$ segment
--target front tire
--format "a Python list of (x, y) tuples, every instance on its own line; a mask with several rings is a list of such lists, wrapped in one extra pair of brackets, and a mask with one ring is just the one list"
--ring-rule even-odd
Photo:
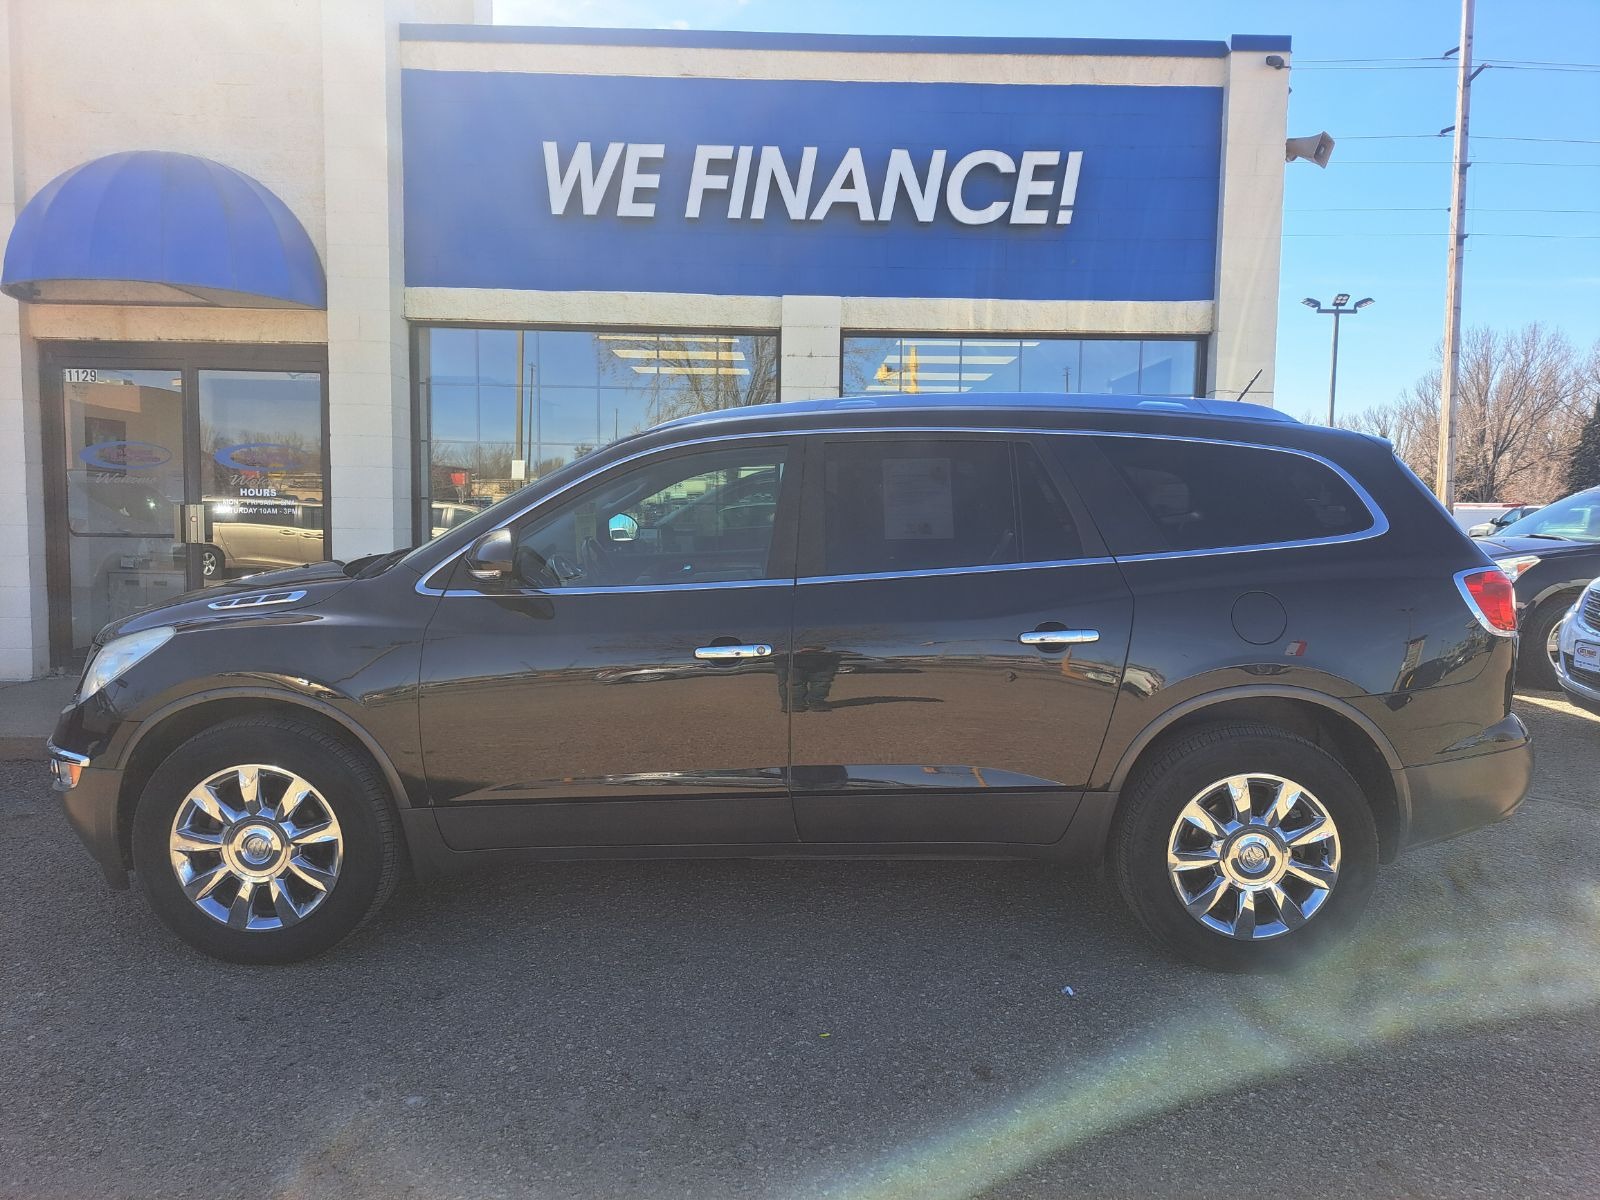
[(369, 759), (343, 741), (310, 724), (289, 718), (261, 716), (227, 720), (184, 742), (153, 773), (136, 808), (132, 832), (133, 857), (140, 884), (157, 915), (178, 936), (206, 954), (233, 962), (257, 964), (293, 962), (320, 954), (359, 928), (386, 901), (400, 873), (402, 850), (393, 804), (383, 780)]
[(1349, 932), (1365, 908), (1375, 880), (1378, 844), (1371, 810), (1357, 783), (1339, 763), (1312, 743), (1271, 726), (1233, 723), (1201, 727), (1165, 745), (1132, 777), (1112, 831), (1112, 870), (1129, 907), (1158, 942), (1194, 962), (1226, 971), (1275, 970), (1321, 952)]

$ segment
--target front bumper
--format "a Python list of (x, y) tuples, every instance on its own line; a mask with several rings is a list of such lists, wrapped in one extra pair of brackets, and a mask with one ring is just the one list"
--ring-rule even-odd
[(92, 767), (84, 756), (63, 750), (51, 743), (48, 747), (55, 779), (54, 788), (60, 797), (70, 824), (102, 870), (109, 885), (119, 890), (128, 888), (128, 872), (118, 834), (117, 821), (121, 779), (121, 771)]
[(1532, 744), (1520, 720), (1513, 715), (1495, 727), (1509, 735), (1498, 743), (1505, 748), (1441, 762), (1402, 768), (1410, 801), (1410, 820), (1403, 848), (1409, 849), (1435, 842), (1505, 819), (1514, 812), (1529, 792), (1534, 762)]

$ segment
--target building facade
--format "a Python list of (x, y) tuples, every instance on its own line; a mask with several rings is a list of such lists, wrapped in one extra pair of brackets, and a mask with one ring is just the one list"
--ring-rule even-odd
[(327, 556), (350, 559), (426, 538), (564, 461), (660, 420), (710, 407), (861, 392), (1056, 391), (1210, 395), (1271, 403), (1289, 40), (1237, 35), (1227, 42), (831, 36), (495, 27), (484, 0), (298, 0), (222, 5), (202, 0), (0, 0), (0, 63), (10, 74), (0, 105), (0, 289), (0, 562), (0, 679), (71, 667), (101, 625), (135, 608), (211, 581)]

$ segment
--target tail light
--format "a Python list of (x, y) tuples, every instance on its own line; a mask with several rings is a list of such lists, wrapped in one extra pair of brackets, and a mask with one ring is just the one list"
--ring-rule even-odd
[(1499, 636), (1514, 636), (1518, 630), (1514, 587), (1506, 573), (1496, 565), (1463, 571), (1455, 576), (1456, 583), (1476, 619), (1490, 633)]

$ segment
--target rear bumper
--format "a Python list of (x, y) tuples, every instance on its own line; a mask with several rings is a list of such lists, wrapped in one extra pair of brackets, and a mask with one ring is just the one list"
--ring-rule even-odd
[(1409, 849), (1435, 842), (1505, 819), (1513, 813), (1528, 793), (1533, 769), (1533, 746), (1519, 720), (1512, 716), (1521, 735), (1519, 744), (1477, 755), (1402, 769), (1410, 799), (1410, 820), (1403, 848)]
[[(60, 797), (69, 822), (91, 855), (100, 866), (108, 884), (119, 891), (128, 887), (128, 874), (117, 831), (117, 812), (122, 772), (88, 766), (83, 757), (60, 749), (52, 744), (48, 747), (55, 773), (54, 789)], [(64, 771), (58, 764), (70, 764), (76, 771)], [(76, 784), (67, 782), (74, 774)]]

